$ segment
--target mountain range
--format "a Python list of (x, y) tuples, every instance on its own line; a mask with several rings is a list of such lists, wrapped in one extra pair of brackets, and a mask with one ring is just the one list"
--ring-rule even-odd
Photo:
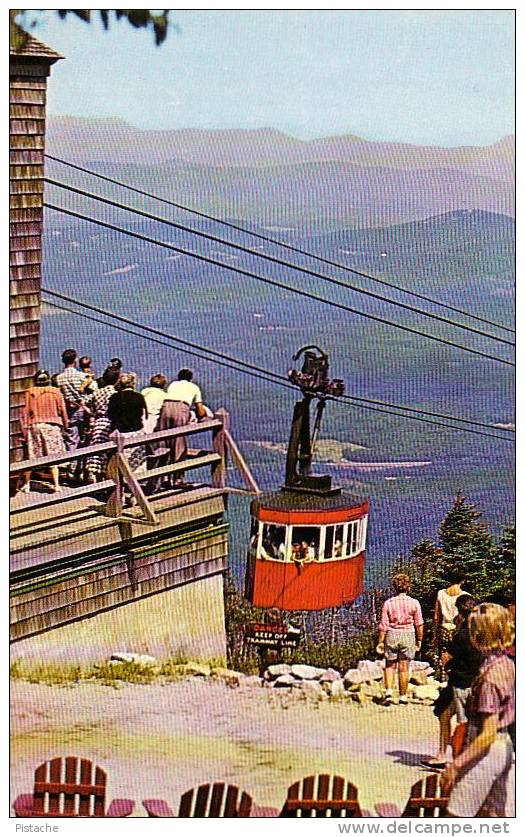
[[(92, 120), (74, 117), (49, 117), (47, 142), (48, 153), (91, 168), (164, 197), (217, 215), (272, 226), (299, 226), (304, 231), (350, 228), (382, 227), (459, 210), (478, 210), (507, 215), (514, 214), (514, 136), (507, 136), (490, 146), (446, 148), (370, 141), (351, 134), (304, 141), (272, 129), (250, 130), (179, 130), (143, 131), (117, 119)], [(67, 170), (57, 165), (51, 170), (65, 179)], [(78, 185), (79, 179), (68, 172), (68, 182)], [(94, 181), (83, 178), (80, 182), (93, 188)]]

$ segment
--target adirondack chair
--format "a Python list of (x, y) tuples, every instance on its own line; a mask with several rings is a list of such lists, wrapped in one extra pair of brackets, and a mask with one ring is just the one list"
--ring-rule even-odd
[[(220, 818), (224, 817), (233, 818), (239, 818), (250, 817), (253, 802), (251, 796), (235, 786), (222, 783), (200, 785), (198, 788), (193, 788), (184, 793), (181, 797), (177, 817), (182, 818)], [(149, 817), (176, 817), (175, 813), (166, 801), (158, 799), (147, 799), (142, 801)]]
[(369, 812), (363, 812), (358, 802), (358, 791), (355, 785), (339, 776), (332, 776), (324, 774), (305, 777), (292, 785), (288, 790), (286, 801), (279, 817), (341, 817), (356, 818), (370, 816)]
[(379, 803), (375, 806), (377, 814), (381, 817), (426, 818), (445, 817), (448, 803), (448, 797), (441, 794), (440, 778), (439, 774), (434, 773), (418, 781), (412, 786), (410, 797), (403, 812), (394, 803)]
[(128, 817), (134, 809), (134, 801), (127, 799), (115, 799), (106, 810), (106, 772), (88, 760), (72, 756), (66, 758), (59, 757), (42, 764), (36, 768), (33, 793), (19, 795), (13, 805), (16, 817)]

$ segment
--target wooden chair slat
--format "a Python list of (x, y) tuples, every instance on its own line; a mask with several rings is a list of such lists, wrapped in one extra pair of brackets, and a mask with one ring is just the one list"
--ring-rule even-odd
[(94, 794), (93, 812), (94, 816), (100, 817), (104, 817), (105, 812), (106, 794), (106, 784), (107, 780), (106, 773), (97, 765), (95, 768), (95, 773), (94, 780), (95, 782), (93, 796)]
[[(45, 814), (45, 791), (34, 791), (34, 810), (36, 814)], [(48, 762), (45, 762), (38, 767), (35, 771), (35, 783), (38, 781), (44, 783), (48, 777)]]
[[(76, 757), (65, 757), (65, 779), (64, 786), (70, 788), (77, 784), (77, 767), (78, 761)], [(73, 817), (76, 813), (76, 798), (74, 790), (65, 791), (63, 812)]]
[(226, 790), (226, 794), (223, 817), (234, 818), (239, 816), (238, 800), (239, 796), (239, 788), (236, 786), (229, 785)]
[(192, 807), (194, 795), (194, 789), (190, 789), (190, 790), (183, 794), (180, 801), (178, 815), (179, 818), (186, 818), (191, 817), (192, 813)]
[(105, 794), (105, 789), (104, 785), (96, 784), (85, 784), (78, 782), (69, 783), (65, 781), (53, 782), (49, 781), (44, 783), (35, 782), (35, 790), (42, 792), (46, 792), (54, 794), (61, 793), (70, 794), (95, 795), (99, 796)]
[[(79, 777), (81, 786), (91, 786), (92, 782), (92, 763), (85, 759), (80, 759), (80, 772)], [(89, 816), (91, 813), (90, 806), (91, 798), (90, 794), (83, 791), (79, 792), (79, 816)]]
[(61, 813), (60, 804), (60, 791), (56, 786), (62, 783), (62, 758), (55, 758), (49, 762), (49, 786), (54, 788), (47, 791), (47, 812), (51, 815)]
[(243, 792), (241, 796), (240, 804), (239, 804), (237, 817), (242, 818), (246, 818), (250, 817), (252, 809), (253, 801), (251, 796), (247, 793)]
[(426, 782), (425, 793), (425, 797), (437, 797), (438, 781), (438, 776), (435, 772), (427, 777)]
[(203, 818), (207, 816), (207, 805), (210, 792), (210, 785), (201, 785), (197, 790), (195, 801), (195, 807), (193, 817), (199, 818)]
[(344, 795), (345, 786), (345, 782), (343, 778), (339, 776), (333, 776), (333, 784), (332, 797), (334, 800), (338, 800), (343, 799)]
[(329, 795), (330, 787), (330, 776), (323, 774), (318, 777), (318, 788), (317, 795), (319, 800), (326, 800), (330, 798), (330, 793)]
[[(225, 788), (224, 783), (215, 783), (212, 787), (208, 816), (213, 818), (220, 817)], [(233, 800), (232, 809), (235, 810), (236, 794)], [(228, 807), (228, 802), (229, 788), (226, 797), (226, 807)], [(224, 816), (232, 816), (232, 814), (225, 811)]]

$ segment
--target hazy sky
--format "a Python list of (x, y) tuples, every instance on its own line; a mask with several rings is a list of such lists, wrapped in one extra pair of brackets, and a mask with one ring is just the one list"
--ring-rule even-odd
[(180, 30), (170, 32), (166, 43), (156, 49), (151, 33), (132, 29), (124, 22), (114, 25), (109, 33), (70, 18), (64, 22), (49, 13), (34, 33), (67, 57), (53, 68), (49, 91), (49, 113), (120, 118), (142, 128), (275, 128), (304, 139), (332, 134), (353, 133), (367, 138), (442, 145), (488, 144), (514, 131), (514, 15), (512, 11), (277, 11), (174, 11), (170, 17)]

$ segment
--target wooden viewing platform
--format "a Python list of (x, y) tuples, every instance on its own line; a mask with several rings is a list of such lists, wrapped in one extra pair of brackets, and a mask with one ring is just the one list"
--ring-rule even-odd
[[(227, 429), (227, 414), (220, 410), (213, 419), (127, 441), (124, 434), (113, 434), (110, 443), (83, 448), (60, 456), (16, 463), (10, 467), (12, 475), (76, 460), (95, 452), (108, 454), (108, 478), (102, 482), (63, 490), (57, 493), (18, 494), (11, 500), (11, 640), (24, 646), (45, 633), (45, 643), (52, 646), (51, 635), (63, 633), (66, 645), (69, 640), (68, 626), (74, 627), (78, 638), (81, 619), (89, 623), (87, 645), (96, 657), (96, 649), (107, 651), (98, 634), (107, 634), (113, 644), (128, 645), (137, 650), (130, 609), (140, 610), (140, 652), (160, 654), (159, 643), (166, 654), (175, 650), (169, 638), (179, 634), (174, 623), (184, 604), (181, 589), (200, 585), (203, 600), (201, 610), (194, 611), (195, 599), (181, 621), (202, 617), (204, 626), (217, 647), (217, 632), (224, 634), (222, 583), (228, 564), (228, 525), (224, 517), (228, 452), (240, 469), (252, 494), (258, 489)], [(154, 457), (158, 459), (160, 441), (212, 432), (212, 443), (209, 450), (190, 449), (184, 461), (156, 467), (136, 475), (130, 470), (124, 451), (139, 444), (155, 444)], [(159, 491), (160, 478), (184, 472), (186, 480), (198, 468), (200, 480)], [(126, 507), (124, 500), (126, 490), (135, 498), (135, 505)], [(203, 482), (204, 468), (211, 468), (210, 483)], [(163, 613), (163, 627), (154, 622), (158, 613)], [(144, 635), (144, 620), (149, 621), (149, 637)], [(146, 483), (154, 493), (145, 494), (141, 488)], [(218, 623), (210, 630), (209, 616)], [(101, 622), (100, 631), (94, 630), (97, 619)], [(170, 613), (166, 617), (166, 600)]]

